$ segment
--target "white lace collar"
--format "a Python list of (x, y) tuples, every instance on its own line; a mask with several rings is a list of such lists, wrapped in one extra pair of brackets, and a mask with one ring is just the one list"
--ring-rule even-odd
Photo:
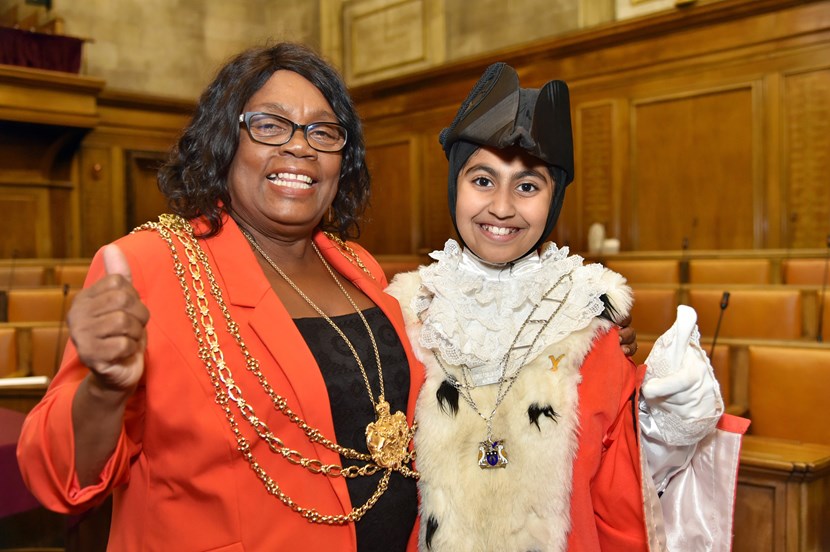
[[(527, 360), (534, 358), (542, 349), (587, 326), (605, 307), (599, 298), (605, 291), (600, 282), (604, 269), (599, 265), (584, 265), (581, 256), (568, 256), (568, 249), (549, 244), (540, 254), (534, 253), (506, 266), (495, 266), (483, 262), (453, 240), (447, 240), (443, 251), (436, 251), (429, 255), (437, 261), (419, 269), (421, 287), (412, 301), (412, 307), (423, 324), (420, 339), (421, 345), (440, 354), (442, 360), (449, 365), (466, 365), (482, 384), (505, 373), (512, 373), (525, 358), (524, 354), (513, 354), (505, 367), (502, 362), (529, 313), (538, 305), (533, 319), (549, 319), (556, 314), (527, 356)], [(549, 297), (554, 301), (541, 301), (552, 285), (561, 280)]]

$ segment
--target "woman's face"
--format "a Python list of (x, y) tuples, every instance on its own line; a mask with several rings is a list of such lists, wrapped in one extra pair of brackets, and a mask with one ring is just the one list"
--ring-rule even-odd
[[(330, 206), (337, 192), (342, 156), (342, 152), (326, 153), (313, 149), (306, 141), (302, 130), (298, 129), (287, 143), (280, 146), (265, 145), (252, 140), (244, 125), (240, 124), (239, 144), (230, 167), (228, 181), (233, 211), (244, 222), (261, 232), (278, 238), (301, 239), (310, 236)], [(278, 115), (303, 125), (315, 122), (337, 122), (334, 111), (319, 89), (299, 74), (285, 70), (278, 70), (244, 105), (244, 112), (265, 112)]]
[(545, 227), (554, 189), (554, 183), (546, 164), (519, 148), (498, 149), (483, 147), (472, 154), (460, 171), (457, 179), (456, 224), (461, 237), (468, 248), (485, 261), (496, 264), (514, 261), (529, 251), (541, 237)]

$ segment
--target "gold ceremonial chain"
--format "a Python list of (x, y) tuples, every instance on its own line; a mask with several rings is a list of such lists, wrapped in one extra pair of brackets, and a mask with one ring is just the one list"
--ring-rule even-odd
[[(368, 424), (365, 430), (367, 445), (376, 464), (385, 468), (399, 468), (409, 457), (407, 447), (414, 431), (409, 428), (405, 416), (402, 412), (390, 413), (390, 406), (386, 400), (381, 362), (378, 347), (372, 331), (362, 312), (340, 281), (313, 241), (312, 247), (322, 263), (361, 320), (369, 336), (375, 357), (378, 373), (380, 394), (376, 403), (366, 370), (354, 346), (345, 334), (326, 313), (311, 300), (267, 254), (248, 232), (240, 227), (243, 234), (255, 249), (282, 278), (291, 286), (293, 290), (329, 324), (347, 345), (359, 368), (377, 416), (376, 421)], [(351, 254), (356, 256), (352, 249)]]
[(342, 255), (351, 263), (355, 265), (368, 275), (374, 280), (374, 276), (363, 263), (357, 253), (345, 242), (340, 238), (332, 233), (328, 232), (323, 233), (332, 241), (337, 244)]
[[(148, 222), (132, 231), (155, 230), (168, 245), (184, 296), (187, 315), (191, 323), (199, 349), (199, 354), (206, 367), (215, 391), (217, 403), (224, 412), (236, 440), (238, 449), (269, 493), (310, 522), (334, 525), (357, 521), (373, 506), (386, 490), (392, 471), (398, 471), (405, 476), (417, 478), (418, 473), (403, 465), (393, 468), (372, 463), (372, 456), (339, 445), (325, 438), (319, 430), (310, 426), (290, 409), (285, 398), (275, 392), (260, 369), (259, 361), (250, 354), (224, 301), (222, 291), (215, 279), (208, 258), (193, 235), (193, 229), (188, 221), (176, 215), (160, 215), (158, 222)], [(271, 451), (284, 457), (289, 463), (303, 467), (313, 474), (350, 478), (373, 475), (384, 468), (383, 474), (376, 490), (364, 505), (353, 509), (348, 514), (324, 515), (312, 508), (305, 508), (295, 503), (263, 469), (252, 452), (251, 444), (241, 431), (231, 408), (231, 401)], [(277, 410), (303, 431), (311, 442), (319, 444), (347, 458), (368, 462), (363, 467), (323, 464), (320, 460), (303, 457), (299, 452), (286, 447), (282, 440), (271, 432), (266, 423), (255, 415), (253, 407), (244, 399), (221, 350), (211, 314), (201, 268), (203, 268), (208, 281), (210, 291), (225, 319), (228, 333), (234, 338), (246, 360), (246, 369), (255, 376)], [(188, 263), (186, 269), (180, 258), (173, 237), (183, 246)], [(411, 451), (402, 462), (407, 463), (415, 457)], [(185, 277), (188, 271), (192, 279), (191, 290)]]

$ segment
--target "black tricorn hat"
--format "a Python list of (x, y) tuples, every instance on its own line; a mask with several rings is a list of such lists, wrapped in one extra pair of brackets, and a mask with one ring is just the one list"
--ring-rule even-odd
[(532, 250), (539, 247), (554, 228), (563, 202), (565, 189), (574, 179), (573, 143), (570, 112), (569, 90), (566, 83), (560, 80), (552, 80), (539, 89), (521, 88), (516, 70), (501, 61), (488, 67), (458, 111), (451, 125), (440, 133), (439, 140), (449, 161), (448, 196), (450, 213), (458, 235), (455, 212), (457, 192), (457, 176), (469, 157), (482, 145), (497, 148), (519, 147), (547, 164), (556, 184), (543, 234)]
[(566, 186), (574, 179), (573, 143), (570, 112), (569, 91), (565, 81), (552, 80), (539, 89), (520, 88), (517, 72), (505, 63), (497, 63), (488, 67), (460, 108), (452, 124), (441, 132), (439, 139), (448, 158), (452, 145), (459, 140), (502, 149), (513, 146), (520, 147), (548, 164), (559, 168), (566, 173)]

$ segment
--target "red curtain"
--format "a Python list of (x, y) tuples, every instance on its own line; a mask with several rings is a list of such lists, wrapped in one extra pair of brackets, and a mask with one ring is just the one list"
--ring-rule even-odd
[(6, 27), (0, 27), (0, 63), (75, 73), (79, 72), (81, 65), (81, 54), (83, 42), (81, 39), (65, 36), (45, 34), (27, 31)]

